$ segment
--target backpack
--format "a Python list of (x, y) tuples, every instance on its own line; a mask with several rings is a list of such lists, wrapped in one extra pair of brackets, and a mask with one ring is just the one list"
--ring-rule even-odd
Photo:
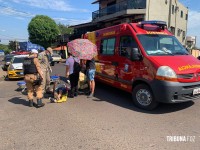
[(79, 63), (75, 61), (75, 59), (73, 57), (74, 60), (73, 73), (79, 73), (81, 71), (81, 67)]

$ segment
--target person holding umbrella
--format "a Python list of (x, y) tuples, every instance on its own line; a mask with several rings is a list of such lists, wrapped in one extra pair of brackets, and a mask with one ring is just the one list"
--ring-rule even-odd
[(74, 65), (77, 63), (81, 64), (80, 63), (80, 60), (77, 58), (72, 56), (71, 53), (68, 52), (68, 57), (66, 61), (66, 78), (69, 78), (71, 87), (71, 89), (68, 96), (70, 98), (74, 98), (74, 96), (78, 96), (78, 89), (79, 73), (81, 71), (77, 71), (74, 69)]
[(91, 92), (89, 96), (88, 96), (89, 98), (94, 96), (95, 82), (94, 83), (95, 69), (95, 63), (94, 58), (98, 55), (97, 48), (96, 44), (92, 43), (90, 40), (86, 39), (76, 39), (67, 43), (69, 53), (70, 53), (74, 56), (78, 58), (83, 60), (87, 60), (86, 64), (87, 69), (87, 73), (89, 81), (88, 81), (89, 83)]

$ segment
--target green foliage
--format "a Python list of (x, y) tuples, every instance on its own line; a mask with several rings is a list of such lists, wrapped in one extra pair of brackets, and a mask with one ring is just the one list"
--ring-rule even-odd
[(9, 43), (8, 48), (12, 50), (16, 50), (18, 43), (17, 41), (9, 41)]
[(59, 22), (58, 27), (60, 31), (61, 35), (68, 34), (73, 34), (74, 32), (73, 28), (69, 28), (69, 25), (64, 25), (60, 23)]
[(7, 54), (11, 52), (13, 50), (9, 49), (9, 46), (8, 45), (0, 44), (0, 49), (3, 50), (4, 50), (5, 54)]
[(46, 48), (50, 46), (51, 46), (52, 41), (56, 40), (56, 37), (60, 34), (59, 29), (57, 25), (54, 20), (47, 16), (41, 15), (37, 15), (31, 20), (28, 26), (29, 40), (33, 43), (38, 44)]

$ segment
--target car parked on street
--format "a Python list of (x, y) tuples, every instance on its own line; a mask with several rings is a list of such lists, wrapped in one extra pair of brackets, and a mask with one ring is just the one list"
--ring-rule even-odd
[(17, 55), (13, 56), (13, 57), (9, 66), (7, 70), (7, 75), (8, 79), (19, 79), (24, 77), (23, 68), (23, 64), (24, 58), (30, 56), (28, 55)]
[(62, 59), (60, 55), (59, 54), (55, 54), (55, 53), (50, 57), (52, 57), (51, 60), (50, 65), (51, 63), (51, 67), (52, 65), (53, 67), (56, 62), (59, 63)]
[(4, 62), (3, 66), (2, 67), (3, 71), (7, 71), (7, 69), (10, 64), (11, 60), (13, 57), (14, 56), (16, 55), (13, 54), (9, 54), (5, 56), (3, 60)]
[(5, 54), (4, 50), (0, 50), (0, 56), (5, 56)]

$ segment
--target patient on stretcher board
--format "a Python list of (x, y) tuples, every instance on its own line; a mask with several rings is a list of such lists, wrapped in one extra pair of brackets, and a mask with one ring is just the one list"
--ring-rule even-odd
[(68, 101), (67, 100), (68, 88), (66, 84), (61, 84), (57, 85), (57, 86), (54, 91), (54, 97), (50, 97), (49, 99), (51, 103), (60, 103)]

